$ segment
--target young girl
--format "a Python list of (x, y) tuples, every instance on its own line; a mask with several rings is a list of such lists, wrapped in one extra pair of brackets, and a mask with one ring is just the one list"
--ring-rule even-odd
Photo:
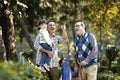
[(69, 61), (71, 57), (71, 53), (69, 52), (68, 56), (65, 58), (61, 58), (61, 61), (60, 59), (59, 63), (62, 68), (62, 80), (72, 80), (72, 76), (76, 75), (75, 74), (75, 72), (72, 72), (72, 71), (69, 65)]
[[(40, 38), (39, 38), (40, 40), (39, 40), (39, 43), (41, 47), (47, 50), (52, 51), (52, 46), (53, 46), (53, 43), (50, 37), (49, 37), (49, 34), (47, 30), (47, 24), (45, 20), (41, 20), (41, 21), (39, 21), (39, 23), (38, 23), (39, 33), (38, 34)], [(42, 56), (41, 57), (39, 65), (41, 66), (39, 67), (41, 71), (46, 72), (46, 70), (48, 70), (49, 71), (50, 60), (52, 59), (46, 53), (42, 52)], [(44, 68), (46, 68), (44, 69)], [(47, 69), (45, 70), (45, 69)]]

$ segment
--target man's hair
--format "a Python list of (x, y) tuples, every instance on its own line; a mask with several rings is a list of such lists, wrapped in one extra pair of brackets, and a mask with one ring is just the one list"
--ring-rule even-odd
[(85, 24), (83, 22), (79, 21), (78, 21), (83, 28), (85, 28)]
[(49, 20), (48, 22), (47, 20), (47, 26), (50, 22), (54, 22), (55, 24), (55, 21), (53, 20)]

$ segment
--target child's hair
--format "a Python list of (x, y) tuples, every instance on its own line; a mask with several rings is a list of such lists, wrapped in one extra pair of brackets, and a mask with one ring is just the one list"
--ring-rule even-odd
[(47, 22), (44, 18), (43, 20), (40, 20), (37, 24), (38, 30), (41, 28), (39, 26), (44, 23), (45, 24), (47, 24)]
[(41, 20), (37, 23), (37, 27), (38, 26), (44, 23), (47, 24), (47, 22), (44, 18), (43, 20)]
[(62, 66), (62, 62), (64, 58), (64, 57), (59, 60), (59, 65)]

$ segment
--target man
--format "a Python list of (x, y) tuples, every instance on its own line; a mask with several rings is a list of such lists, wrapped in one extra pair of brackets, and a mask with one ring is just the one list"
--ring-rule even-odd
[(58, 44), (63, 42), (67, 40), (66, 28), (65, 25), (61, 26), (62, 32), (62, 37), (58, 35), (55, 35), (56, 27), (56, 25), (54, 21), (48, 21), (47, 24), (47, 29), (49, 33), (50, 37), (53, 41), (54, 47), (52, 50), (53, 51), (49, 51), (42, 48), (37, 42), (39, 41), (39, 37), (37, 38), (36, 39), (34, 45), (35, 49), (40, 51), (43, 52), (47, 53), (51, 58), (50, 65), (50, 70), (48, 76), (49, 74), (49, 80), (59, 80), (59, 75), (58, 64), (59, 66), (58, 59)]
[(79, 68), (78, 71), (79, 69), (79, 80), (96, 80), (97, 78), (96, 79), (97, 75), (97, 55), (98, 49), (96, 40), (95, 36), (91, 33), (87, 33), (85, 30), (85, 26), (83, 22), (76, 22), (74, 26), (75, 34), (76, 32), (76, 37), (74, 42), (74, 46), (76, 51), (76, 61)]

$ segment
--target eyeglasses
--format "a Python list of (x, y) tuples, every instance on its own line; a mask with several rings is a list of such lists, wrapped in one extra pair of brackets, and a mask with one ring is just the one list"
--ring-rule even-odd
[(76, 25), (73, 27), (78, 27), (82, 26), (83, 28), (84, 24), (82, 23)]
[(80, 27), (80, 25), (76, 25), (73, 27)]

